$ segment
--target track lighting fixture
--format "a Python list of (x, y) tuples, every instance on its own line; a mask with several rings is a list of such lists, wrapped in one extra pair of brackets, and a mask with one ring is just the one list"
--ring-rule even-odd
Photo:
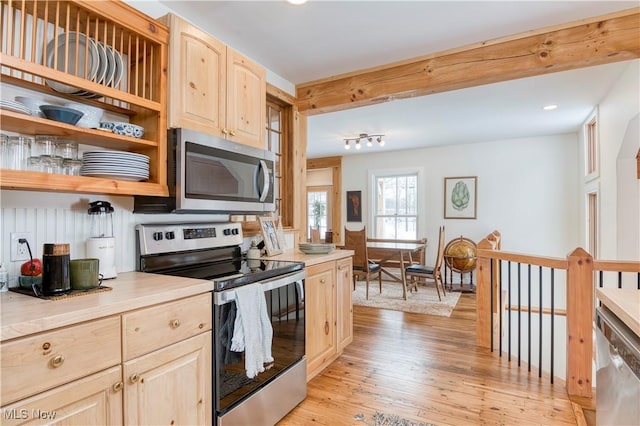
[(369, 147), (373, 146), (374, 137), (376, 142), (377, 142), (379, 146), (384, 146), (385, 142), (383, 138), (385, 134), (374, 134), (360, 133), (358, 137), (346, 138), (344, 139), (345, 143), (345, 149), (350, 149), (350, 142), (353, 141), (357, 150), (361, 149), (361, 142), (362, 140), (366, 141), (366, 146)]

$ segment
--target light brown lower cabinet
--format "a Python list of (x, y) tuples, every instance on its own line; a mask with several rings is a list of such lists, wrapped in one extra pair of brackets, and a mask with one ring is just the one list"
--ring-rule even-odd
[(127, 312), (118, 315), (94, 320), (0, 343), (0, 425), (39, 424), (67, 424), (72, 425), (211, 424), (212, 416), (211, 360), (212, 356), (211, 325), (212, 293), (207, 293)]
[(124, 363), (126, 425), (202, 425), (211, 424), (211, 333), (210, 331)]
[(41, 424), (89, 425), (121, 425), (123, 421), (123, 388), (121, 366), (116, 366), (89, 376), (41, 393), (2, 408), (2, 417), (0, 423), (4, 425)]
[(307, 276), (305, 280), (305, 328), (307, 367), (307, 380), (311, 379), (342, 354), (344, 347), (352, 341), (353, 334), (351, 286), (352, 262), (351, 257), (334, 261), (325, 262), (307, 267)]

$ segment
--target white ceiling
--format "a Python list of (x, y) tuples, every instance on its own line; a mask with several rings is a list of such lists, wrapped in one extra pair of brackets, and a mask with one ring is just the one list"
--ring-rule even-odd
[[(282, 1), (190, 1), (160, 0), (162, 4), (290, 82), (296, 84), (532, 30), (640, 6), (640, 1), (336, 1), (311, 0), (303, 6), (294, 6)], [(357, 150), (345, 151), (343, 138), (366, 132), (386, 133), (386, 147), (362, 148), (359, 152), (375, 152), (459, 143), (469, 143), (550, 134), (574, 132), (603, 97), (621, 73), (625, 62), (460, 90), (309, 117), (308, 152), (309, 158), (334, 155), (355, 155)], [(551, 112), (541, 110), (542, 105), (555, 102), (560, 108)]]

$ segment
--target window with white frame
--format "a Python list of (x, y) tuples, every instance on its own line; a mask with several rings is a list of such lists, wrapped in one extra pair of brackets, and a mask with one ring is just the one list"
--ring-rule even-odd
[(584, 125), (585, 171), (586, 178), (593, 178), (598, 175), (599, 147), (597, 109), (589, 117)]
[(409, 173), (373, 174), (373, 193), (371, 199), (372, 205), (373, 237), (387, 239), (417, 239), (418, 205), (418, 172), (410, 172)]
[(324, 236), (330, 226), (330, 215), (331, 207), (329, 201), (329, 190), (323, 187), (309, 187), (307, 190), (307, 203), (308, 207), (307, 218), (309, 226), (309, 230), (306, 237), (311, 238), (310, 229), (318, 229), (321, 236)]

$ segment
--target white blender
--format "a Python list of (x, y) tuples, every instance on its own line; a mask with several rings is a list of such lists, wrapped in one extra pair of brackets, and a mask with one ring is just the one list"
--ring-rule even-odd
[(90, 207), (87, 212), (91, 217), (91, 236), (86, 243), (86, 250), (87, 258), (95, 258), (99, 259), (99, 272), (104, 279), (116, 278), (117, 274), (115, 262), (115, 239), (113, 235), (113, 214), (114, 210), (110, 203), (105, 201), (95, 201), (89, 203)]

